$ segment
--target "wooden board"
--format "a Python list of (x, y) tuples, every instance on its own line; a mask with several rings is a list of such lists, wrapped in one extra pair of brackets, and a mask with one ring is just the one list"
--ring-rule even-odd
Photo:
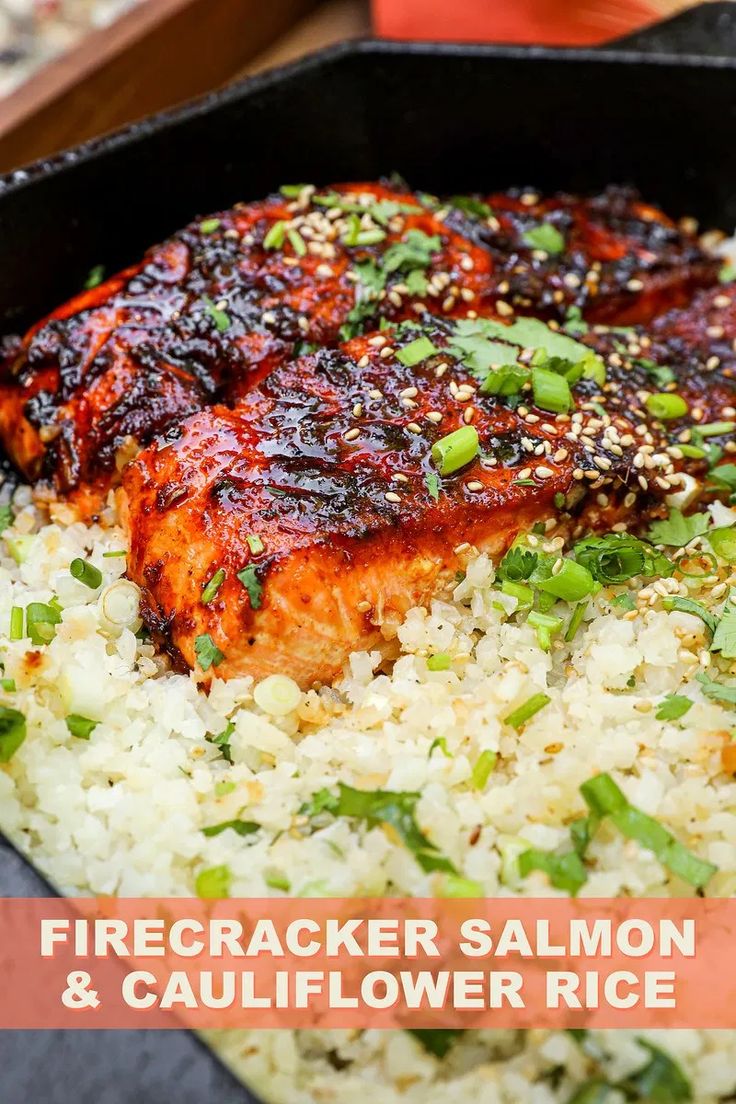
[(110, 27), (92, 33), (67, 54), (49, 64), (0, 104), (0, 171), (6, 171), (222, 85), (244, 70), (245, 66), (274, 43), (316, 5), (317, 0), (147, 0)]

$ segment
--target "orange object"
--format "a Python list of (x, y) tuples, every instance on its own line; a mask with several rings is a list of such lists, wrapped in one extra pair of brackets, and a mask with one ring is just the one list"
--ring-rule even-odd
[(679, 0), (454, 0), (453, 4), (442, 0), (373, 0), (375, 28), (380, 36), (392, 38), (507, 43), (531, 43), (555, 45), (593, 45), (624, 35), (689, 5)]

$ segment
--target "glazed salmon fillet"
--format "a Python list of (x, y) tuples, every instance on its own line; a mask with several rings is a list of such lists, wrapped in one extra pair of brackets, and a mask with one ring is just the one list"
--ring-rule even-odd
[(577, 305), (589, 317), (619, 322), (644, 319), (685, 300), (695, 287), (714, 282), (717, 262), (704, 254), (693, 237), (627, 191), (611, 190), (591, 201), (567, 196), (543, 199), (529, 193), (497, 194), (486, 201), (458, 196), (446, 201), (384, 183), (358, 183), (318, 189), (308, 186), (285, 187), (281, 194), (200, 219), (149, 251), (141, 262), (68, 302), (32, 329), (5, 360), (0, 385), (0, 440), (26, 478), (47, 481), (59, 493), (76, 497), (90, 509), (139, 447), (192, 413), (220, 401), (231, 406), (266, 374), (305, 348), (331, 346), (386, 321), (406, 320), (430, 308), (433, 314), (453, 318), (474, 314), (508, 316), (518, 305), (549, 318)]
[[(253, 388), (233, 411), (219, 405), (193, 416), (175, 433), (144, 450), (125, 471), (121, 505), (130, 540), (129, 574), (142, 588), (145, 620), (180, 663), (197, 670), (201, 679), (288, 672), (304, 687), (333, 680), (352, 651), (380, 648), (409, 608), (424, 604), (452, 582), (475, 548), (497, 557), (519, 533), (547, 519), (572, 529), (627, 527), (678, 487), (688, 461), (642, 402), (640, 378), (615, 350), (607, 364), (584, 344), (529, 318), (516, 318), (511, 326), (485, 319), (450, 321), (425, 317), (420, 325), (394, 327), (282, 365)], [(478, 441), (458, 469), (446, 472), (431, 451), (459, 429)], [(557, 414), (535, 405), (543, 384), (557, 393)], [(563, 367), (574, 381), (569, 406), (559, 404), (560, 376)], [(514, 401), (507, 398), (509, 386), (521, 389)]]

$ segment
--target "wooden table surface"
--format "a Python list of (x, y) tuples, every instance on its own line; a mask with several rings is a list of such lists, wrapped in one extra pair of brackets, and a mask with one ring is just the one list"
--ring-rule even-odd
[(79, 46), (46, 67), (0, 103), (0, 172), (12, 169), (191, 98), (236, 79), (291, 60), (323, 46), (370, 33), (369, 0), (147, 0), (109, 28), (92, 33)]

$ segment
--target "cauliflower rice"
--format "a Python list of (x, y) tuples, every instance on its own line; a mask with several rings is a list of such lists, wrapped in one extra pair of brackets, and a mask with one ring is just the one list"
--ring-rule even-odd
[[(688, 581), (632, 587), (636, 610), (610, 604), (623, 587), (601, 589), (571, 644), (557, 636), (549, 653), (542, 650), (532, 627), (513, 616), (515, 601), (495, 587), (493, 566), (484, 555), (471, 560), (451, 599), (411, 611), (399, 630), (395, 663), (381, 669), (379, 653), (356, 653), (337, 688), (295, 696), (296, 708), (275, 717), (256, 705), (252, 679), (215, 680), (207, 697), (192, 677), (174, 673), (141, 635), (134, 603), (116, 602), (123, 614), (110, 620), (110, 589), (125, 572), (125, 543), (111, 503), (97, 525), (83, 525), (61, 504), (43, 509), (22, 486), (14, 494), (15, 521), (0, 541), (0, 652), (9, 689), (0, 699), (26, 716), (27, 738), (0, 771), (0, 828), (66, 894), (193, 895), (200, 872), (226, 866), (230, 896), (432, 895), (453, 892), (446, 873), (426, 873), (396, 835), (340, 817), (309, 817), (303, 811), (317, 792), (341, 782), (358, 788), (421, 792), (415, 815), (420, 829), (484, 895), (562, 895), (541, 872), (520, 878), (515, 858), (528, 846), (550, 851), (566, 844), (571, 818), (586, 812), (578, 786), (599, 771), (610, 772), (634, 804), (655, 817), (697, 855), (718, 867), (705, 892), (718, 897), (736, 893), (736, 779), (724, 769), (722, 753), (733, 726), (733, 711), (705, 697), (695, 676), (710, 662), (699, 617), (661, 608), (668, 587), (686, 595)], [(295, 1031), (209, 1033), (209, 1041), (243, 1080), (274, 1102), (361, 1101), (379, 1085), (381, 1103), (467, 1104), (566, 1104), (593, 1073), (617, 1082), (642, 1066), (648, 1055), (633, 1032), (599, 1032), (584, 1047), (566, 1032), (466, 1032), (441, 1060), (407, 1032)], [(590, 847), (582, 896), (684, 896), (694, 892), (644, 849), (603, 825)], [(645, 1033), (678, 1062), (700, 1104), (723, 1101), (736, 1091), (736, 1033), (707, 1031)], [(42, 647), (8, 637), (12, 608), (55, 597), (63, 611), (53, 639)], [(517, 733), (501, 720), (539, 691), (552, 700)], [(668, 693), (686, 694), (695, 703), (679, 721), (657, 720), (657, 706)], [(201, 829), (241, 816), (263, 827), (246, 839), (228, 830), (207, 838)], [(101, 589), (71, 578), (69, 565), (76, 556), (90, 560), (104, 575)], [(496, 752), (495, 767), (481, 787), (473, 782), (473, 769), (483, 751)], [(88, 739), (71, 734), (64, 720), (71, 713), (98, 722)], [(709, 508), (719, 526), (736, 524), (736, 513), (717, 503)], [(449, 669), (428, 670), (427, 656), (449, 653)], [(212, 737), (226, 734), (231, 764)], [(736, 580), (722, 564), (716, 587)], [(625, 1097), (615, 1089), (606, 1100), (616, 1104)]]

